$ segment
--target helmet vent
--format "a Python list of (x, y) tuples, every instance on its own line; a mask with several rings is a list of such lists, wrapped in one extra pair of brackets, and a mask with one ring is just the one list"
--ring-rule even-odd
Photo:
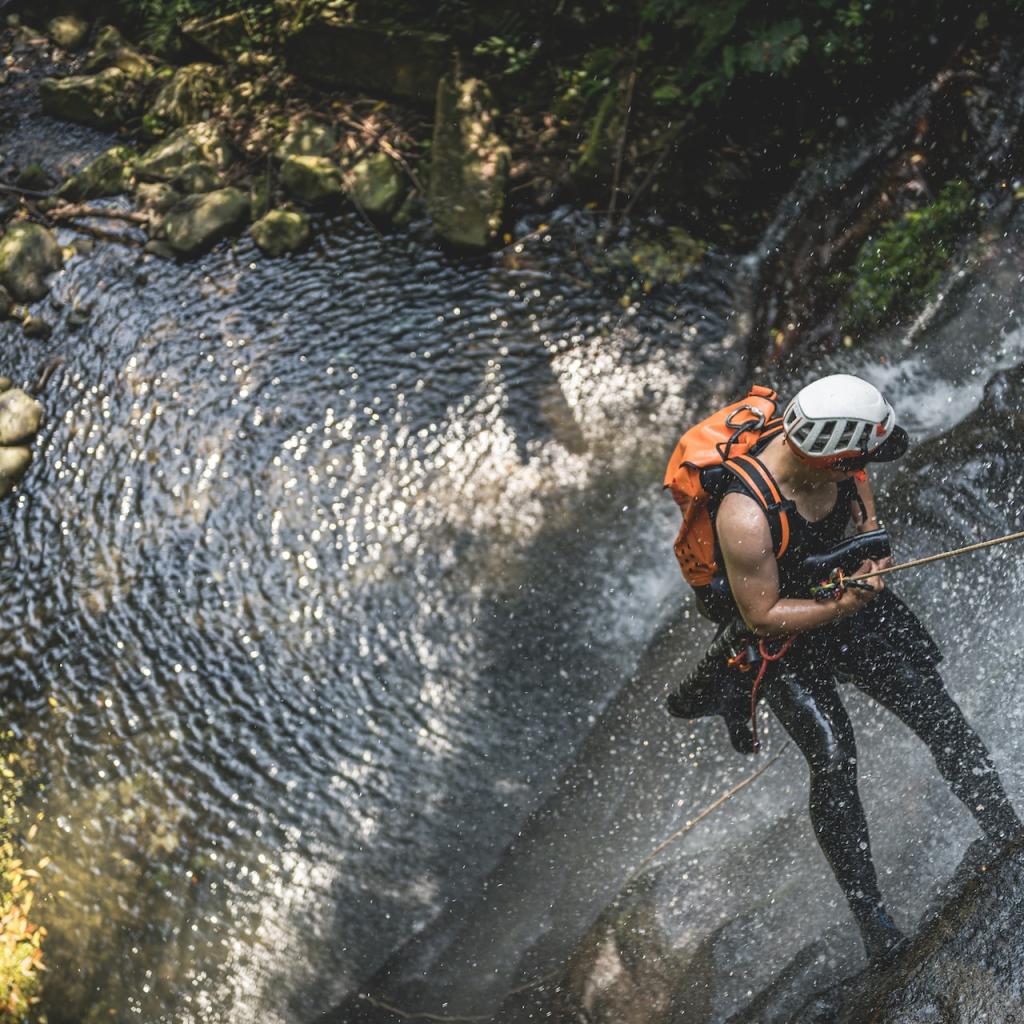
[(834, 420), (830, 420), (820, 424), (818, 435), (813, 442), (811, 454), (819, 454), (823, 453), (828, 449), (830, 438), (835, 431), (839, 421)]
[(860, 432), (860, 424), (855, 421), (848, 423), (846, 429), (840, 437), (836, 451), (846, 451), (857, 447), (857, 437)]

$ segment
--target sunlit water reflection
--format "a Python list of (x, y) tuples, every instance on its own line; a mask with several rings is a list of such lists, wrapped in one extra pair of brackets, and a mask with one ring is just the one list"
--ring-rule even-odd
[[(594, 245), (588, 220), (567, 221), (515, 252), (472, 263), (449, 260), (416, 235), (381, 238), (344, 216), (322, 225), (314, 250), (289, 260), (265, 261), (246, 239), (182, 267), (109, 246), (70, 260), (56, 282), (48, 314), (59, 320), (51, 342), (27, 342), (12, 325), (3, 327), (4, 371), (26, 381), (51, 353), (66, 360), (51, 380), (35, 463), (17, 498), (5, 507), (2, 681), (33, 755), (45, 820), (34, 845), (53, 857), (45, 906), (53, 1020), (95, 1004), (141, 1020), (280, 1019), (325, 1009), (437, 912), (443, 900), (474, 885), (558, 774), (654, 628), (648, 610), (675, 578), (661, 551), (644, 544), (665, 442), (738, 357), (722, 345), (729, 267), (714, 261), (689, 290), (623, 309), (616, 288), (600, 287), (573, 250)], [(75, 333), (65, 319), (72, 305), (89, 309), (89, 324)]]

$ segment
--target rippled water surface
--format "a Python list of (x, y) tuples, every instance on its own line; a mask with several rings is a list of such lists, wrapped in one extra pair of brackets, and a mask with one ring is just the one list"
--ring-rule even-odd
[[(142, 1020), (279, 1019), (326, 1009), (456, 894), (478, 881), (565, 764), (653, 629), (651, 604), (675, 579), (659, 548), (643, 544), (667, 438), (738, 357), (722, 344), (727, 268), (714, 266), (676, 295), (624, 308), (618, 289), (596, 279), (579, 249), (594, 245), (589, 220), (565, 221), (518, 247), (476, 263), (449, 260), (416, 236), (379, 237), (355, 219), (323, 222), (313, 250), (288, 260), (264, 260), (246, 239), (180, 267), (112, 245), (70, 257), (42, 311), (58, 322), (50, 342), (29, 342), (10, 324), (2, 329), (4, 372), (27, 382), (51, 354), (64, 358), (44, 394), (49, 415), (21, 493), (3, 509), (5, 591), (0, 675), (33, 754), (46, 816), (35, 845), (53, 857), (46, 908), (52, 1003), (72, 1015), (95, 1003)], [(88, 310), (88, 326), (72, 331), (66, 315), (75, 306)]]

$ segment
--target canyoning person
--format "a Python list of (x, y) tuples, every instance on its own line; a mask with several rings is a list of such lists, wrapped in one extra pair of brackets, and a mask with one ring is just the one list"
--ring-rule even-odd
[[(762, 696), (804, 755), (810, 771), (809, 810), (814, 833), (859, 926), (869, 961), (877, 964), (889, 958), (904, 939), (885, 908), (871, 855), (868, 827), (857, 786), (857, 754), (851, 722), (838, 691), (839, 682), (850, 682), (896, 715), (927, 745), (942, 775), (990, 839), (999, 843), (1020, 838), (1022, 827), (984, 745), (946, 689), (937, 667), (943, 657), (922, 623), (878, 576), (855, 585), (833, 587), (826, 601), (811, 597), (806, 570), (807, 558), (832, 552), (851, 533), (877, 543), (882, 538), (867, 470), (871, 463), (898, 459), (909, 442), (890, 405), (873, 385), (854, 376), (838, 373), (804, 386), (778, 419), (774, 392), (762, 387), (683, 436), (665, 478), (685, 513), (675, 550), (702, 612), (720, 625), (719, 632), (697, 670), (668, 695), (669, 712), (687, 718), (710, 713), (723, 714), (735, 749), (749, 753), (756, 749), (756, 703)], [(890, 559), (875, 556), (850, 567), (867, 574), (889, 565)]]

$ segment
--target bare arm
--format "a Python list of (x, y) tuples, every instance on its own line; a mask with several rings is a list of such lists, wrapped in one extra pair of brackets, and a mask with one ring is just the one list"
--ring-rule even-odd
[[(861, 609), (884, 585), (883, 580), (876, 580), (874, 593), (851, 588), (837, 601), (821, 602), (780, 597), (778, 567), (774, 555), (768, 522), (760, 506), (744, 494), (732, 493), (723, 498), (716, 520), (716, 530), (733, 596), (745, 622), (754, 633), (761, 636), (778, 636), (808, 631), (834, 622)], [(865, 563), (858, 572), (878, 567), (873, 563)]]

